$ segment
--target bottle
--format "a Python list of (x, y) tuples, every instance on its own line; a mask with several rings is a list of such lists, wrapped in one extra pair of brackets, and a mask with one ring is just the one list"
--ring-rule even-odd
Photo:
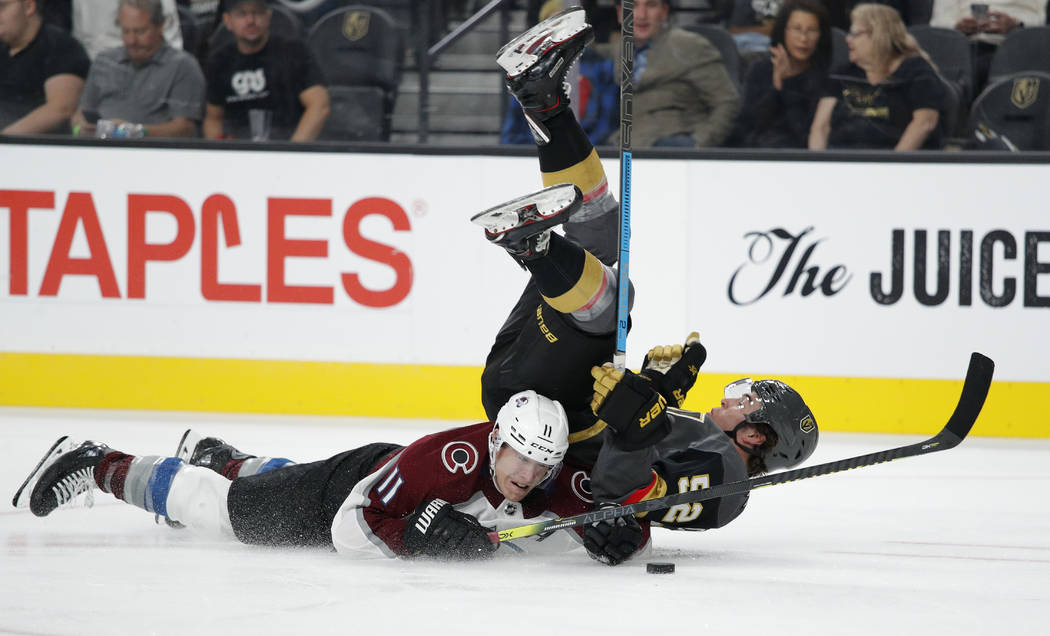
[(96, 138), (105, 139), (111, 138), (115, 136), (116, 125), (112, 120), (106, 119), (99, 119), (96, 124), (96, 130), (95, 134)]
[(99, 119), (96, 125), (96, 137), (102, 139), (107, 139), (140, 138), (144, 136), (144, 127), (142, 124), (124, 123), (116, 124), (114, 121), (106, 119)]
[(140, 124), (126, 123), (122, 123), (117, 126), (116, 132), (114, 136), (118, 138), (142, 138), (144, 135), (144, 125)]

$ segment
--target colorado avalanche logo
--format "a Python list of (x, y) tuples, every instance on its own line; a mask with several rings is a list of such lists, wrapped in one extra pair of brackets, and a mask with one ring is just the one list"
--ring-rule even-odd
[(529, 398), (526, 396), (521, 396), (516, 399), (515, 404), (515, 408), (520, 408), (529, 403)]
[(590, 479), (587, 473), (581, 470), (574, 473), (571, 479), (571, 488), (578, 498), (589, 503), (593, 503), (592, 494), (590, 487)]
[(441, 455), (443, 464), (450, 473), (454, 473), (460, 470), (466, 475), (474, 471), (478, 464), (479, 458), (479, 453), (473, 445), (464, 441), (453, 441), (445, 445), (442, 450)]

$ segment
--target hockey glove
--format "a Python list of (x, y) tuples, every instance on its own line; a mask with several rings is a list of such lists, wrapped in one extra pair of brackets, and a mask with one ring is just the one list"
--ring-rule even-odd
[[(591, 558), (611, 566), (617, 565), (627, 559), (639, 549), (643, 541), (643, 530), (632, 514), (595, 522), (584, 528), (584, 544)], [(597, 507), (597, 511), (619, 508), (619, 504), (611, 503), (602, 503)]]
[(666, 411), (667, 401), (654, 387), (648, 378), (635, 374), (629, 370), (620, 371), (607, 364), (600, 367), (593, 367), (591, 372), (594, 379), (594, 396), (591, 404), (593, 413), (612, 430), (615, 443), (625, 451), (639, 450), (657, 443), (669, 433), (671, 423)]
[(487, 530), (473, 517), (458, 511), (448, 502), (436, 498), (421, 503), (407, 518), (403, 538), (405, 548), (409, 556), (418, 556), (422, 555), (450, 560), (464, 560), (490, 557), (499, 545), (489, 539)]
[(643, 363), (643, 368), (640, 374), (650, 379), (659, 393), (673, 406), (681, 407), (685, 400), (686, 395), (695, 383), (700, 368), (706, 360), (707, 351), (699, 341), (698, 332), (693, 332), (688, 335), (684, 345), (672, 345), (655, 347), (648, 352)]

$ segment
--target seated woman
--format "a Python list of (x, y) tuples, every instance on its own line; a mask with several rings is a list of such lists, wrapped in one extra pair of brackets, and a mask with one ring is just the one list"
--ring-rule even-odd
[(819, 103), (809, 136), (809, 149), (816, 150), (831, 148), (864, 148), (906, 150), (937, 149), (942, 146), (942, 134), (939, 127), (940, 111), (946, 101), (946, 87), (929, 58), (909, 33), (896, 10), (885, 5), (859, 4), (851, 13), (851, 29), (847, 38), (850, 66), (831, 74)]
[(748, 69), (743, 88), (743, 104), (729, 145), (746, 147), (787, 148), (806, 148), (815, 110), (828, 74), (831, 57), (831, 29), (826, 11), (819, 0), (787, 0), (777, 15), (771, 33), (770, 57), (755, 62)]

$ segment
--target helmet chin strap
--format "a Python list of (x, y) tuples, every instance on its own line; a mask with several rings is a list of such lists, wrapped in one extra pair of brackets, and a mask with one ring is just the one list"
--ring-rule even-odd
[(764, 460), (764, 455), (761, 450), (753, 447), (742, 445), (738, 439), (738, 435), (741, 429), (746, 425), (752, 424), (745, 419), (745, 420), (736, 425), (731, 431), (725, 431), (725, 434), (731, 438), (736, 446), (751, 456)]

